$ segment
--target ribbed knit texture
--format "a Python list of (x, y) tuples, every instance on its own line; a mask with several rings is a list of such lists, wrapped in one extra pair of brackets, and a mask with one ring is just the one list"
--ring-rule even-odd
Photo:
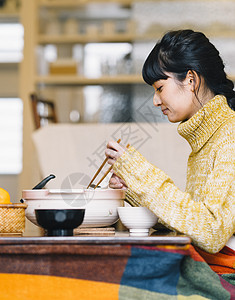
[(131, 147), (120, 157), (114, 165), (114, 172), (124, 180), (128, 187), (126, 195), (127, 200), (134, 205), (147, 207), (152, 211), (165, 223), (176, 230), (191, 237), (194, 244), (208, 252), (215, 253), (221, 250), (235, 231), (235, 112), (230, 109), (224, 96), (217, 95), (210, 101), (191, 118), (188, 120), (179, 124), (178, 131), (191, 145), (192, 150), (188, 162), (186, 192), (181, 191), (163, 171), (149, 163), (138, 151)]

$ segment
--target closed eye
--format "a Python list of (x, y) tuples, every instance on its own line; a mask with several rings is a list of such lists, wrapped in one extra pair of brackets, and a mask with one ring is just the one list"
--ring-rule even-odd
[(162, 86), (160, 86), (160, 87), (156, 89), (156, 91), (161, 92), (162, 88)]

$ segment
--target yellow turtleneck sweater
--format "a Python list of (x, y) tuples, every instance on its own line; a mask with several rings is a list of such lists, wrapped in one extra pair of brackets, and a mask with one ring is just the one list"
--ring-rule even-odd
[(217, 95), (188, 120), (179, 124), (178, 131), (189, 143), (192, 149), (188, 162), (186, 191), (184, 192), (178, 189), (173, 182), (163, 171), (149, 163), (138, 151), (131, 147), (118, 159), (114, 165), (114, 172), (125, 181), (128, 187), (126, 198), (135, 205), (140, 206), (146, 206), (160, 218), (165, 223), (176, 230), (191, 237), (194, 244), (206, 251), (211, 253), (215, 253), (221, 250), (235, 231), (235, 112), (230, 109), (224, 96)]

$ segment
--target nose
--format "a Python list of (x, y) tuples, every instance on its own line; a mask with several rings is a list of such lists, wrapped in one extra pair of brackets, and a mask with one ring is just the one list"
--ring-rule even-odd
[(155, 91), (153, 98), (153, 103), (155, 107), (156, 105), (156, 107), (161, 105), (162, 103), (161, 98), (160, 100), (159, 94), (158, 96), (156, 92)]

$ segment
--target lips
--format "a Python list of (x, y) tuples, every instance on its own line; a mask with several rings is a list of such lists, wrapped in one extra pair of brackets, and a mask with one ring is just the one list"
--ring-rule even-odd
[(162, 109), (162, 113), (165, 114), (167, 114), (168, 109), (166, 108), (167, 109)]

